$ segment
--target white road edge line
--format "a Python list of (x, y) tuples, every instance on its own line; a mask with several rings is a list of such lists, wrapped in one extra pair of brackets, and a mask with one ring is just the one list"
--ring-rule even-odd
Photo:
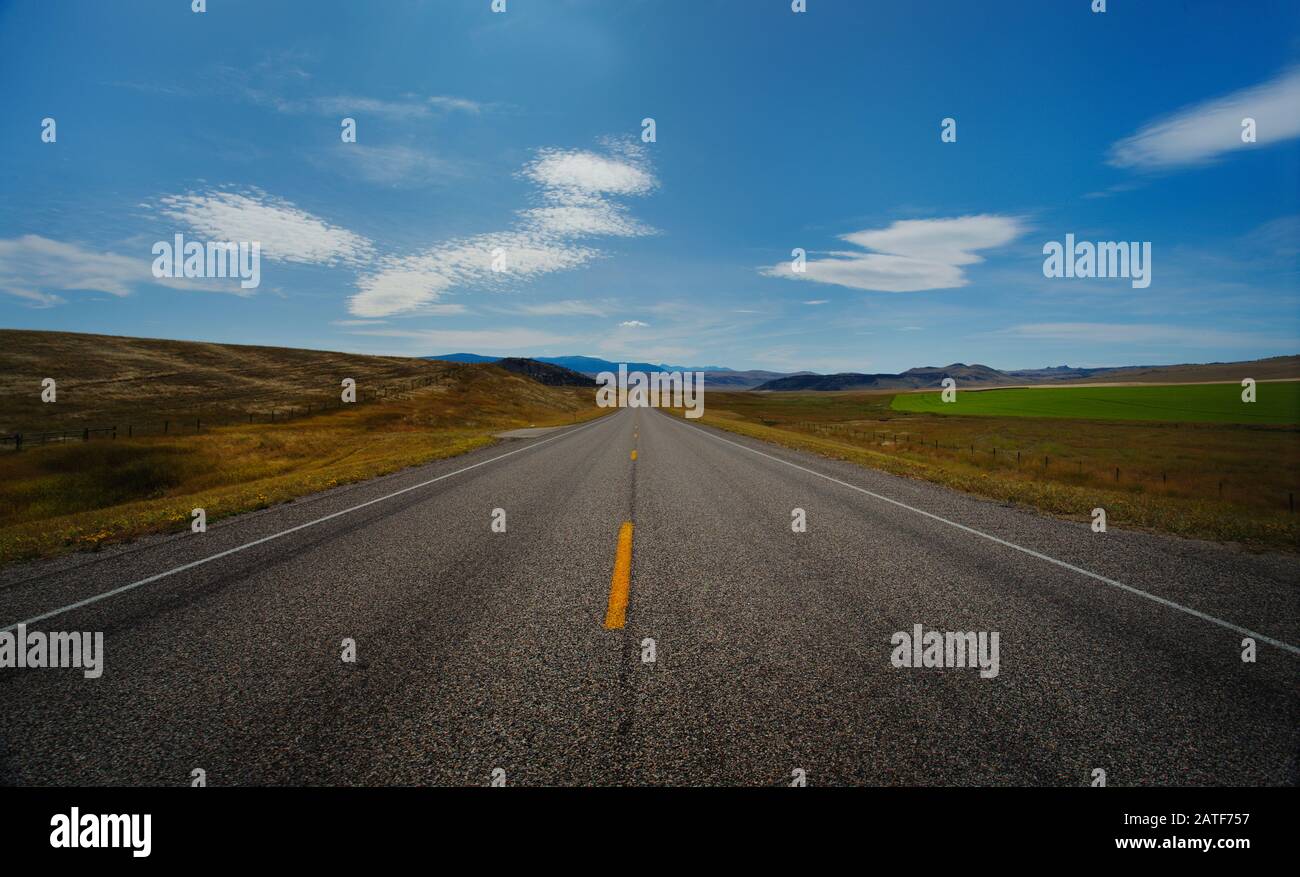
[[(911, 506), (899, 501), (743, 445), (720, 437), (706, 430), (696, 428), (698, 433), (851, 489), (891, 504), (1050, 563), (1189, 615), (1266, 643), (1300, 656), (1300, 648), (1285, 642), (1248, 629), (1184, 605), (1112, 579), (956, 522)], [(677, 418), (666, 415), (674, 422), (679, 422)]]
[(31, 625), (98, 602), (170, 576), (248, 549), (418, 489), (571, 435), (608, 420), (603, 417), (592, 422), (515, 450), (362, 503), (204, 558), (76, 602), (20, 622), (15, 622), (0, 629), (0, 634), (16, 630), (19, 625)]

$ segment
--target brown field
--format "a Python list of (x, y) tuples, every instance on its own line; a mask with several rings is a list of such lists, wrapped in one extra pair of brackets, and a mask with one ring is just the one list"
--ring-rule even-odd
[[(490, 365), (464, 365), (306, 351), (50, 333), (0, 332), (0, 420), (6, 429), (49, 430), (115, 423), (122, 425), (115, 440), (108, 435), (0, 451), (0, 563), (131, 540), (145, 534), (186, 529), (192, 508), (205, 507), (208, 522), (491, 444), (495, 432), (516, 427), (563, 425), (599, 416), (590, 390), (547, 387)], [(336, 408), (341, 377), (354, 377), (370, 400)], [(39, 403), (40, 376), (58, 380), (58, 402)], [(167, 413), (184, 420), (164, 436), (155, 424)], [(150, 424), (127, 439), (124, 424)], [(195, 412), (202, 412), (202, 432), (193, 427)], [(282, 413), (276, 423), (267, 422), (274, 406)], [(297, 409), (293, 420), (282, 417), (286, 406)]]
[(707, 395), (705, 423), (782, 444), (945, 485), (998, 500), (1018, 503), (1060, 516), (1088, 521), (1092, 508), (1105, 507), (1109, 524), (1293, 552), (1300, 543), (1300, 516), (1291, 511), (1300, 491), (1300, 431), (1293, 427), (1226, 424), (928, 415), (891, 410), (892, 393), (714, 393)]

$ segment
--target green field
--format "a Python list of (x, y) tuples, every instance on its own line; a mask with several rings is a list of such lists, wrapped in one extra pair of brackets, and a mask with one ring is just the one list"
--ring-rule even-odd
[[(1297, 383), (1260, 383), (1256, 404), (1241, 403), (1238, 384), (1141, 387), (1053, 387), (1022, 390), (958, 391), (958, 403), (941, 404), (937, 394), (841, 393), (708, 393), (704, 423), (749, 436), (1071, 518), (1086, 521), (1092, 509), (1104, 506), (1111, 524), (1294, 553), (1300, 548), (1300, 426), (1296, 426)], [(1277, 418), (1242, 422), (1238, 407)], [(969, 416), (946, 416), (952, 408)]]
[(1201, 422), (1284, 425), (1300, 425), (1300, 382), (1258, 383), (1255, 403), (1245, 403), (1241, 400), (1242, 388), (1239, 384), (1190, 384), (1155, 386), (1058, 387), (975, 390), (957, 390), (955, 402), (943, 403), (940, 393), (900, 393), (893, 398), (892, 407), (894, 411), (931, 414), (1082, 419)]

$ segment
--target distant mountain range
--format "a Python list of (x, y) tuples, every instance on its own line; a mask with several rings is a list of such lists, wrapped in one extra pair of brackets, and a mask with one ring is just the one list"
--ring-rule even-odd
[[(705, 386), (714, 389), (740, 390), (751, 389), (771, 380), (787, 377), (790, 373), (759, 370), (740, 371), (718, 366), (687, 366), (649, 363), (645, 362), (626, 362), (629, 371), (699, 371), (705, 373)], [(531, 357), (532, 361), (554, 365), (592, 377), (604, 371), (617, 373), (620, 363), (603, 359), (584, 356), (571, 355), (555, 357)], [(445, 355), (424, 357), (425, 359), (468, 363), (501, 362), (503, 358), (467, 353), (454, 353)]]
[(952, 377), (958, 386), (974, 387), (1016, 386), (1061, 383), (1185, 383), (1241, 380), (1244, 376), (1260, 380), (1300, 378), (1300, 355), (1241, 362), (1160, 366), (1141, 366), (1086, 368), (1066, 366), (1005, 371), (978, 364), (955, 363), (947, 366), (914, 368), (898, 374), (843, 373), (827, 375), (790, 375), (768, 381), (753, 388), (757, 391), (812, 391), (932, 389), (940, 387), (945, 378)]
[[(854, 373), (818, 374), (810, 372), (784, 373), (759, 370), (740, 371), (717, 366), (682, 366), (636, 362), (624, 363), (630, 371), (704, 371), (706, 388), (718, 390), (799, 391), (893, 390), (940, 388), (943, 379), (951, 376), (960, 387), (985, 387), (1064, 383), (1165, 383), (1235, 381), (1247, 376), (1260, 380), (1300, 378), (1300, 356), (1293, 355), (1241, 362), (1095, 368), (1073, 367), (1066, 365), (1036, 369), (1000, 370), (985, 365), (956, 363), (941, 367), (918, 367), (899, 373)], [(561, 356), (509, 361), (516, 363), (533, 362), (550, 364), (590, 377), (603, 371), (618, 372), (619, 362), (584, 356)], [(500, 358), (467, 353), (458, 353), (424, 358), (457, 362), (507, 362)]]

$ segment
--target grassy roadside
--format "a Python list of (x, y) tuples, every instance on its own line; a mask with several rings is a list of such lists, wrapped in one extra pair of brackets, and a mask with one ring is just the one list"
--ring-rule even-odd
[[(985, 459), (973, 455), (968, 458), (889, 441), (879, 445), (863, 431), (886, 421), (862, 420), (863, 414), (888, 417), (889, 395), (882, 395), (864, 404), (849, 397), (809, 399), (807, 394), (791, 394), (787, 399), (711, 393), (705, 415), (699, 422), (731, 432), (906, 477), (917, 478), (990, 499), (1025, 506), (1060, 517), (1086, 522), (1093, 508), (1105, 507), (1109, 525), (1237, 544), (1254, 549), (1296, 552), (1300, 539), (1300, 515), (1245, 503), (1159, 492), (1142, 484), (1111, 487), (1077, 476), (1067, 472), (1045, 476), (1035, 468), (991, 468)], [(926, 428), (928, 420), (890, 419), (889, 429)], [(1274, 461), (1260, 459), (1258, 478), (1277, 477)], [(1015, 439), (1016, 421), (997, 424), (1005, 443)], [(815, 411), (825, 418), (809, 432), (804, 428)], [(1294, 435), (1284, 437), (1294, 458)], [(835, 429), (849, 424), (860, 430)], [(1029, 443), (1035, 435), (1019, 436)], [(1085, 440), (1086, 429), (1075, 430)]]
[(221, 426), (199, 434), (102, 439), (0, 454), (0, 564), (131, 541), (147, 534), (183, 531), (190, 526), (192, 508), (204, 508), (208, 522), (480, 448), (493, 442), (494, 432), (520, 427), (565, 425), (588, 420), (608, 412), (594, 407), (590, 390), (545, 387), (494, 368), (457, 369), (454, 381), (413, 392), (401, 399), (331, 411), (290, 422)]

